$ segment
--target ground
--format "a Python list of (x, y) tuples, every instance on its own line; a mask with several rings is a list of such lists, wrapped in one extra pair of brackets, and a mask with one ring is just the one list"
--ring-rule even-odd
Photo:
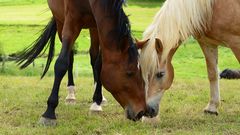
[(221, 105), (219, 110), (220, 114), (217, 116), (204, 114), (203, 109), (208, 101), (209, 94), (208, 85), (208, 81), (205, 79), (176, 79), (173, 84), (172, 88), (165, 93), (160, 109), (160, 122), (155, 125), (151, 125), (140, 122), (133, 122), (125, 119), (123, 110), (107, 91), (104, 91), (104, 94), (108, 100), (108, 104), (102, 107), (104, 111), (102, 113), (94, 114), (89, 113), (89, 108), (91, 104), (91, 99), (93, 91), (92, 86), (92, 78), (86, 77), (79, 77), (76, 79), (77, 85), (77, 104), (71, 106), (65, 105), (64, 100), (67, 94), (66, 87), (66, 77), (63, 81), (60, 91), (60, 102), (57, 109), (58, 125), (55, 127), (42, 127), (37, 123), (41, 115), (46, 110), (46, 101), (51, 88), (53, 77), (47, 77), (40, 81), (38, 77), (24, 77), (0, 76), (0, 123), (0, 134), (64, 134), (134, 134), (144, 135), (147, 134), (194, 134), (240, 134), (240, 119), (239, 115), (240, 111), (239, 105), (240, 105), (239, 97), (240, 93), (238, 80), (231, 81), (221, 80)]

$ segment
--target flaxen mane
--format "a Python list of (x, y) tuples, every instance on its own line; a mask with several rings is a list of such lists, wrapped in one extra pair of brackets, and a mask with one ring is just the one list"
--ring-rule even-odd
[(153, 76), (154, 71), (158, 70), (158, 58), (157, 53), (155, 49), (155, 38), (159, 38), (161, 41), (163, 46), (163, 50), (162, 59), (166, 59), (167, 56), (171, 48), (175, 48), (175, 47), (179, 46), (179, 42), (187, 39), (190, 35), (203, 34), (204, 30), (208, 29), (211, 22), (212, 14), (212, 7), (215, 0), (167, 0), (159, 11), (154, 18), (152, 23), (145, 31), (143, 35), (144, 39), (150, 39), (147, 44), (142, 50), (140, 56), (140, 63), (144, 80), (148, 85), (148, 78), (151, 74)]

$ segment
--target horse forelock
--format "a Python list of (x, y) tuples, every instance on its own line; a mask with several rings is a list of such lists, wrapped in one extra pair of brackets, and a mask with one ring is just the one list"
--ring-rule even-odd
[(150, 78), (151, 78), (155, 75), (152, 73), (155, 73), (159, 68), (159, 58), (157, 52), (155, 48), (155, 38), (151, 38), (147, 43), (147, 44), (144, 48), (143, 47), (141, 51), (139, 60), (141, 68), (142, 74), (142, 76), (146, 84), (148, 84), (149, 77)]
[(140, 65), (141, 69), (142, 77), (144, 81), (145, 87), (145, 94), (147, 100), (149, 88), (149, 81), (152, 80), (156, 72), (158, 72), (160, 63), (159, 62), (159, 58), (157, 52), (155, 48), (155, 38), (151, 38), (147, 43), (144, 48), (141, 49), (139, 60)]
[[(129, 58), (129, 62), (132, 62), (138, 59), (138, 53), (137, 49), (134, 44), (131, 32), (131, 27), (130, 22), (122, 7), (125, 3), (126, 5), (126, 0), (101, 0), (102, 2), (103, 7), (104, 7), (106, 12), (109, 13), (112, 17), (117, 19), (117, 25), (115, 30), (117, 34), (115, 37), (116, 37), (117, 44), (120, 49), (124, 49), (126, 47), (123, 43), (122, 45), (123, 42), (118, 42), (127, 39), (130, 46), (128, 48)], [(113, 33), (115, 33), (114, 31)]]

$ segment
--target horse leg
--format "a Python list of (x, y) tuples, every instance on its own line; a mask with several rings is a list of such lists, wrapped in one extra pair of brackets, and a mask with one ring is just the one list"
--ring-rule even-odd
[(101, 111), (102, 111), (101, 103), (104, 102), (104, 98), (106, 103), (106, 99), (103, 97), (102, 92), (102, 84), (100, 79), (101, 65), (102, 65), (101, 60), (99, 44), (98, 32), (96, 28), (92, 28), (91, 30), (90, 28), (91, 43), (90, 50), (91, 64), (93, 72), (94, 78), (94, 89), (95, 89), (93, 97), (93, 103), (90, 107), (90, 111), (96, 112)]
[(42, 124), (46, 126), (55, 126), (56, 124), (56, 117), (55, 110), (58, 104), (59, 100), (59, 89), (62, 79), (67, 71), (69, 66), (70, 55), (71, 49), (72, 51), (72, 46), (75, 40), (79, 34), (81, 29), (82, 28), (77, 26), (79, 25), (73, 24), (75, 20), (72, 20), (72, 18), (67, 16), (65, 19), (67, 21), (65, 21), (62, 33), (62, 46), (61, 51), (56, 61), (54, 68), (54, 76), (55, 74), (54, 82), (51, 94), (50, 95), (47, 102), (47, 109), (44, 113), (40, 119), (40, 124)]
[[(68, 96), (66, 98), (66, 103), (69, 104), (75, 104), (76, 100), (75, 95), (75, 87), (73, 77), (73, 64), (74, 58), (73, 49), (70, 53), (69, 61), (68, 72), (68, 86), (67, 84)], [(57, 29), (59, 38), (62, 43), (62, 34), (63, 24), (61, 22), (57, 21), (56, 20), (57, 24)]]
[(218, 115), (218, 113), (217, 109), (220, 103), (220, 99), (219, 82), (218, 69), (217, 65), (218, 61), (218, 50), (217, 46), (211, 46), (206, 44), (202, 42), (199, 42), (202, 50), (205, 56), (207, 68), (208, 74), (208, 78), (210, 82), (210, 100), (207, 106), (205, 107), (204, 112), (207, 113)]
[(68, 72), (68, 84), (67, 86), (68, 94), (65, 100), (66, 103), (69, 104), (75, 104), (76, 102), (75, 91), (75, 87), (73, 77), (73, 66), (74, 58), (74, 54), (73, 50), (71, 50), (69, 59)]
[(101, 60), (101, 56), (100, 53), (95, 62), (95, 63), (93, 71), (94, 72), (95, 80), (94, 78), (95, 83), (94, 81), (95, 85), (94, 84), (95, 88), (95, 89), (93, 97), (93, 103), (90, 108), (90, 112), (91, 111), (95, 112), (102, 111), (102, 109), (101, 104), (103, 100), (102, 89), (102, 84), (100, 78), (101, 67), (102, 63)]
[(54, 82), (54, 83), (51, 94), (50, 95), (47, 102), (47, 109), (40, 120), (40, 123), (47, 126), (52, 125), (56, 125), (56, 119), (55, 110), (58, 104), (59, 100), (58, 98), (59, 88), (61, 81), (67, 70), (68, 65), (69, 61), (68, 59), (69, 56), (67, 42), (63, 42), (63, 46), (61, 50), (61, 52), (59, 56), (56, 61), (54, 68), (55, 77)]
[[(66, 103), (69, 104), (75, 104), (76, 100), (75, 95), (75, 87), (73, 77), (73, 66), (74, 58), (73, 49), (70, 54), (69, 60), (68, 73), (68, 86), (67, 84), (68, 95), (65, 100)], [(63, 24), (59, 21), (56, 20), (57, 26), (58, 35), (61, 42), (62, 42), (62, 34)]]

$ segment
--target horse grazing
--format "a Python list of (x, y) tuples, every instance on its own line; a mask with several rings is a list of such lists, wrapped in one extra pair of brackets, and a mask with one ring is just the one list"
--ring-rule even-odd
[(140, 63), (143, 77), (147, 90), (146, 98), (148, 99), (147, 103), (152, 102), (156, 104), (160, 102), (161, 98), (166, 90), (171, 86), (174, 76), (174, 69), (171, 62), (173, 56), (180, 44), (190, 36), (193, 36), (198, 42), (204, 54), (206, 61), (209, 83), (210, 81), (210, 100), (204, 111), (204, 112), (217, 115), (218, 113), (217, 109), (220, 103), (219, 82), (219, 78), (217, 65), (218, 57), (218, 45), (223, 45), (230, 48), (240, 63), (240, 1), (228, 0), (229, 1), (221, 0), (167, 0), (156, 15), (153, 22), (144, 32), (144, 39), (138, 47), (142, 49), (140, 55)]
[[(48, 41), (50, 42), (49, 47), (49, 51), (47, 63), (43, 75), (46, 73), (52, 60), (54, 49), (54, 40), (57, 31), (62, 44), (62, 47), (54, 67), (55, 78), (52, 90), (47, 102), (47, 109), (43, 114), (40, 120), (41, 123), (45, 125), (56, 125), (56, 119), (55, 110), (58, 104), (58, 96), (60, 83), (64, 75), (71, 65), (72, 48), (77, 37), (78, 37), (82, 28), (89, 28), (92, 36), (96, 36), (98, 38), (92, 38), (92, 43), (100, 44), (101, 52), (101, 61), (99, 65), (102, 67), (98, 69), (97, 77), (101, 79), (103, 85), (113, 96), (124, 109), (125, 109), (127, 118), (135, 121), (140, 119), (144, 115), (152, 117), (156, 115), (154, 106), (146, 105), (144, 84), (138, 62), (138, 52), (131, 36), (131, 33), (129, 21), (122, 8), (124, 1), (122, 0), (74, 0), (70, 1), (60, 0), (48, 0), (48, 3), (53, 15), (52, 19), (46, 27), (46, 29), (34, 45), (26, 49), (25, 49), (19, 57), (19, 61), (22, 68), (27, 66), (43, 51), (44, 51)], [(96, 41), (95, 39), (100, 39)]]
[(240, 79), (240, 70), (224, 69), (226, 70), (223, 70), (220, 74), (220, 78), (223, 79), (221, 78), (228, 79)]

